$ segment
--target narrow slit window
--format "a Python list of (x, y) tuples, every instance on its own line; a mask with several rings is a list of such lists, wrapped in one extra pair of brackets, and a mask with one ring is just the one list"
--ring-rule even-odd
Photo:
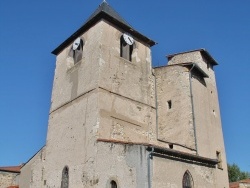
[(213, 112), (214, 117), (216, 114), (214, 109)]
[(169, 148), (172, 149), (173, 149), (173, 144), (169, 144)]
[(172, 101), (170, 99), (168, 102), (167, 100), (168, 109), (171, 109), (172, 107)]

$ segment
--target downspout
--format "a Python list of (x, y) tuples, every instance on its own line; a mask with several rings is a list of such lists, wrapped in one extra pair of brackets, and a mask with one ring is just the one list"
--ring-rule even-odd
[(148, 188), (149, 188), (153, 187), (151, 185), (151, 170), (150, 165), (151, 167), (150, 162), (151, 158), (152, 160), (153, 155), (152, 154), (154, 151), (154, 147), (152, 147), (152, 148), (148, 155)]
[(194, 106), (193, 96), (192, 85), (192, 73), (191, 73), (194, 67), (195, 67), (195, 63), (193, 63), (192, 67), (189, 71), (189, 75), (190, 89), (191, 107), (192, 105), (192, 115), (193, 123), (194, 131), (195, 145), (196, 151), (196, 155), (198, 155), (198, 147), (197, 142), (196, 127), (195, 119)]

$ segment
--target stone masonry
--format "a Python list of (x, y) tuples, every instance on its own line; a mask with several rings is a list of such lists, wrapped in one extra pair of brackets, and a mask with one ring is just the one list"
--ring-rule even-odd
[[(20, 187), (75, 188), (116, 188), (178, 188), (182, 187), (217, 188), (228, 187), (226, 159), (224, 146), (214, 68), (217, 63), (206, 50), (202, 49), (170, 55), (167, 66), (152, 68), (151, 52), (150, 48), (155, 42), (138, 32), (129, 25), (104, 1), (82, 27), (60, 45), (53, 52), (56, 56), (56, 63), (46, 144), (32, 159), (23, 166), (20, 177)], [(80, 41), (78, 48), (80, 52), (80, 61), (75, 61), (73, 54), (79, 53), (74, 47), (76, 41)], [(121, 55), (125, 44), (132, 58), (127, 60)], [(124, 43), (125, 37), (129, 39), (131, 43)]]

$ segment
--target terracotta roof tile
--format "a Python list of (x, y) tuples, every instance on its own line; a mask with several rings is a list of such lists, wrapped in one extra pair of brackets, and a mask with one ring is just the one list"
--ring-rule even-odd
[(250, 183), (250, 178), (242, 180), (238, 181), (241, 183)]
[(21, 168), (21, 164), (20, 166), (12, 166), (0, 167), (0, 171), (16, 172), (19, 173)]
[(239, 188), (239, 183), (237, 182), (233, 182), (229, 184), (229, 187), (232, 188)]
[(237, 182), (231, 182), (229, 187), (232, 188), (238, 188), (241, 186), (238, 184), (243, 183), (245, 183), (250, 184), (250, 178), (242, 180), (241, 180)]

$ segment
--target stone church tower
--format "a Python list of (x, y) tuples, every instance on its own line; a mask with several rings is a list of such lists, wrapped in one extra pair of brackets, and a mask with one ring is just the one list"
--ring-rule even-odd
[(221, 188), (228, 187), (227, 170), (215, 77), (213, 67), (218, 63), (203, 49), (175, 54), (168, 56), (168, 66), (152, 68), (150, 47), (156, 43), (134, 29), (104, 1), (90, 17), (86, 23), (52, 52), (57, 56), (46, 145), (26, 163), (21, 170), (20, 183), (21, 188), (33, 187), (64, 188), (192, 188)]

